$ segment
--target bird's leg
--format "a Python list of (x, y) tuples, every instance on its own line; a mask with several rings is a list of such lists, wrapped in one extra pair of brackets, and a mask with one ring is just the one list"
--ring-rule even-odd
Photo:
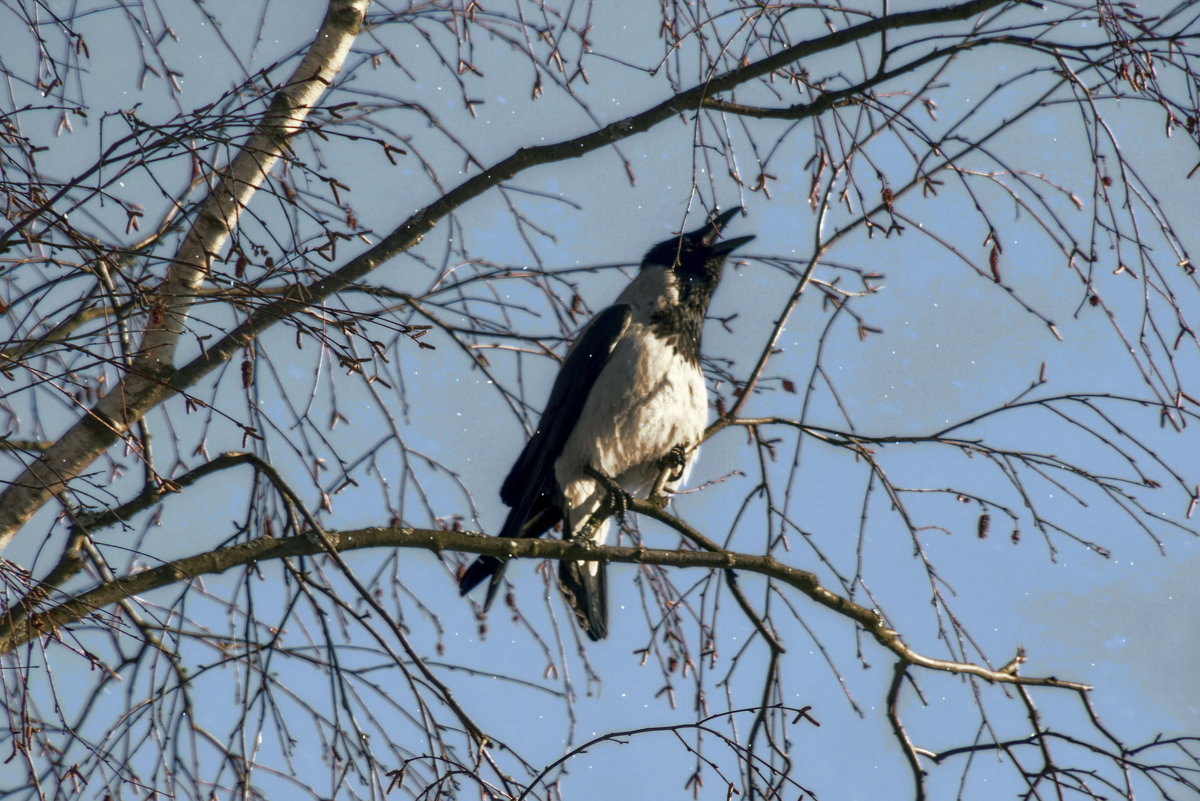
[[(615, 479), (587, 465), (584, 469), (585, 473), (599, 483), (607, 492), (606, 502), (592, 518), (596, 525), (601, 521), (612, 515), (616, 515), (621, 526), (625, 526), (625, 515), (631, 504), (631, 499), (628, 493), (617, 483)], [(595, 528), (590, 521), (587, 528), (591, 529)]]
[(648, 501), (664, 508), (669, 499), (668, 495), (670, 491), (667, 486), (676, 483), (682, 479), (687, 463), (687, 452), (684, 445), (677, 444), (671, 450), (660, 462), (660, 473), (650, 493)]

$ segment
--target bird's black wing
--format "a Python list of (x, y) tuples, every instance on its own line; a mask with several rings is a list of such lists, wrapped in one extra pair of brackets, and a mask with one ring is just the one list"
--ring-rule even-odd
[[(501, 487), (500, 497), (511, 509), (499, 537), (539, 537), (561, 519), (562, 511), (558, 505), (554, 466), (572, 432), (598, 376), (627, 327), (632, 315), (631, 306), (621, 304), (608, 307), (597, 315), (580, 335), (563, 362), (536, 430), (517, 459)], [(459, 581), (460, 594), (465, 594), (486, 578), (497, 574), (503, 563), (495, 557), (481, 556), (464, 573)], [(488, 606), (499, 582), (494, 579), (488, 594)]]
[(500, 498), (517, 512), (530, 488), (543, 486), (547, 479), (553, 481), (554, 464), (561, 453), (581, 414), (584, 405), (599, 375), (620, 338), (628, 326), (632, 313), (628, 304), (609, 306), (595, 317), (582, 333), (563, 362), (535, 433), (527, 443), (501, 487)]

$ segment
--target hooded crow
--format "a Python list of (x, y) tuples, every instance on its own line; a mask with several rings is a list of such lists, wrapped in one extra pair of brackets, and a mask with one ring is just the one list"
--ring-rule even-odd
[[(565, 540), (585, 536), (595, 544), (605, 543), (609, 521), (588, 522), (596, 512), (611, 513), (615, 493), (625, 492), (641, 497), (674, 491), (685, 478), (697, 452), (708, 418), (707, 390), (700, 363), (700, 341), (705, 315), (729, 253), (755, 237), (749, 236), (717, 241), (740, 207), (718, 214), (698, 230), (662, 241), (647, 252), (639, 272), (612, 305), (600, 312), (580, 333), (563, 362), (538, 426), (501, 486), (500, 497), (511, 508), (499, 537), (539, 537), (561, 521)], [(595, 641), (607, 635), (606, 567), (599, 561), (560, 562), (560, 588), (586, 634)], [(504, 561), (485, 554), (469, 566), (458, 581), (461, 595), (491, 577), (485, 608), (491, 604), (503, 574)]]

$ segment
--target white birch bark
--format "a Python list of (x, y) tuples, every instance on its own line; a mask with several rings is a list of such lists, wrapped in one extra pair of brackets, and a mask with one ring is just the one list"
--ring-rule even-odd
[(104, 452), (164, 397), (174, 393), (169, 383), (177, 347), (198, 288), (204, 283), (211, 261), (223, 250), (243, 211), (343, 65), (359, 31), (369, 0), (329, 0), (327, 13), (299, 65), (277, 91), (256, 130), (224, 170), (210, 179), (211, 192), (201, 205), (151, 303), (151, 311), (132, 365), (121, 382), (99, 401), (0, 494), (0, 553), (21, 527), (43, 505)]

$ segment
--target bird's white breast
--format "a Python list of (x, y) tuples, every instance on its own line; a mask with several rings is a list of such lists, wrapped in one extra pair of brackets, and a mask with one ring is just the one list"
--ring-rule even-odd
[[(629, 492), (645, 497), (663, 472), (663, 461), (676, 446), (684, 447), (689, 468), (707, 423), (707, 391), (699, 366), (687, 360), (652, 331), (649, 322), (653, 309), (633, 302), (631, 322), (598, 377), (556, 465), (556, 480), (562, 489), (573, 531), (598, 508), (606, 493), (585, 471), (586, 466), (613, 478)], [(639, 298), (663, 296), (643, 287)], [(602, 541), (603, 530), (596, 533)]]
[[(698, 367), (685, 360), (641, 323), (632, 322), (596, 381), (555, 469), (560, 486), (584, 474), (585, 465), (616, 479), (633, 492), (643, 491), (642, 480), (654, 481), (659, 463), (677, 445), (692, 451), (703, 433), (707, 419), (707, 400), (704, 379)], [(654, 468), (649, 476), (641, 475), (640, 467)]]

